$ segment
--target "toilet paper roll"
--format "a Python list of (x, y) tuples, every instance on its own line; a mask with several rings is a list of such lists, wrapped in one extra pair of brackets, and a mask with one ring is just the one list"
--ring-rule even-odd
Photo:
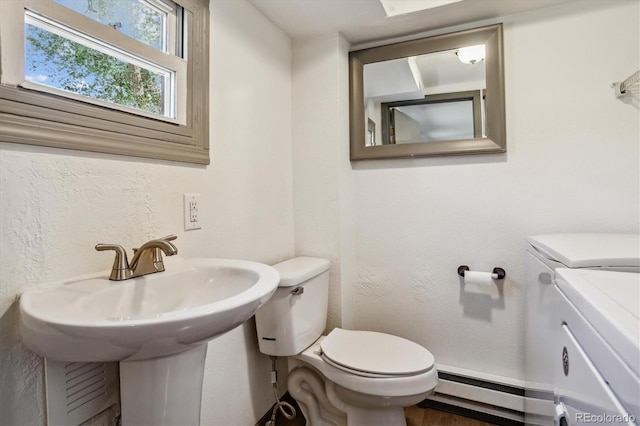
[(464, 281), (465, 285), (469, 284), (471, 285), (484, 286), (493, 285), (493, 275), (491, 272), (469, 271), (464, 271)]

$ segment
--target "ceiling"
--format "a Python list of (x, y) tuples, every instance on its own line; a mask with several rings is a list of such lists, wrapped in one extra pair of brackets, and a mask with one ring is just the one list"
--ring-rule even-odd
[(459, 60), (455, 49), (416, 56), (365, 64), (363, 69), (364, 97), (379, 102), (389, 102), (416, 99), (423, 99), (425, 95), (472, 90), (486, 89), (485, 63), (481, 62), (472, 65), (463, 63)]
[[(252, 4), (294, 39), (311, 37), (339, 32), (353, 45), (371, 42), (485, 20), (568, 2), (574, 0), (462, 0), (452, 3), (432, 1), (434, 5), (442, 5), (411, 13), (388, 17), (380, 0), (250, 0)], [(390, 0), (397, 2), (404, 2), (409, 0)]]

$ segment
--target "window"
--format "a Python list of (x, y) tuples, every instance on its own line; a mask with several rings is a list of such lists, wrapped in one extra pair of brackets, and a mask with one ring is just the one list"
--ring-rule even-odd
[(2, 0), (0, 4), (0, 140), (4, 141), (208, 164), (208, 0)]

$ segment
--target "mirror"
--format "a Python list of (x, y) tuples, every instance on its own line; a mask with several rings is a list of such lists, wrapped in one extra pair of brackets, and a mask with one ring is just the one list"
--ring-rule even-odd
[(351, 160), (397, 158), (506, 152), (506, 142), (502, 45), (502, 24), (350, 52), (350, 132)]

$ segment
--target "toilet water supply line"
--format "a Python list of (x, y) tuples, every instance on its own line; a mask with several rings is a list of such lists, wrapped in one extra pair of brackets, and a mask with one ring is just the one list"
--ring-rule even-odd
[[(278, 408), (285, 418), (289, 420), (295, 419), (296, 415), (296, 410), (292, 405), (285, 401), (281, 401), (278, 394), (277, 383), (277, 357), (273, 356), (270, 356), (271, 361), (272, 365), (271, 376), (271, 381), (274, 395), (276, 402), (272, 412), (271, 418), (266, 424), (266, 426), (275, 426), (276, 422), (275, 421)], [(288, 409), (289, 413), (285, 410)]]

